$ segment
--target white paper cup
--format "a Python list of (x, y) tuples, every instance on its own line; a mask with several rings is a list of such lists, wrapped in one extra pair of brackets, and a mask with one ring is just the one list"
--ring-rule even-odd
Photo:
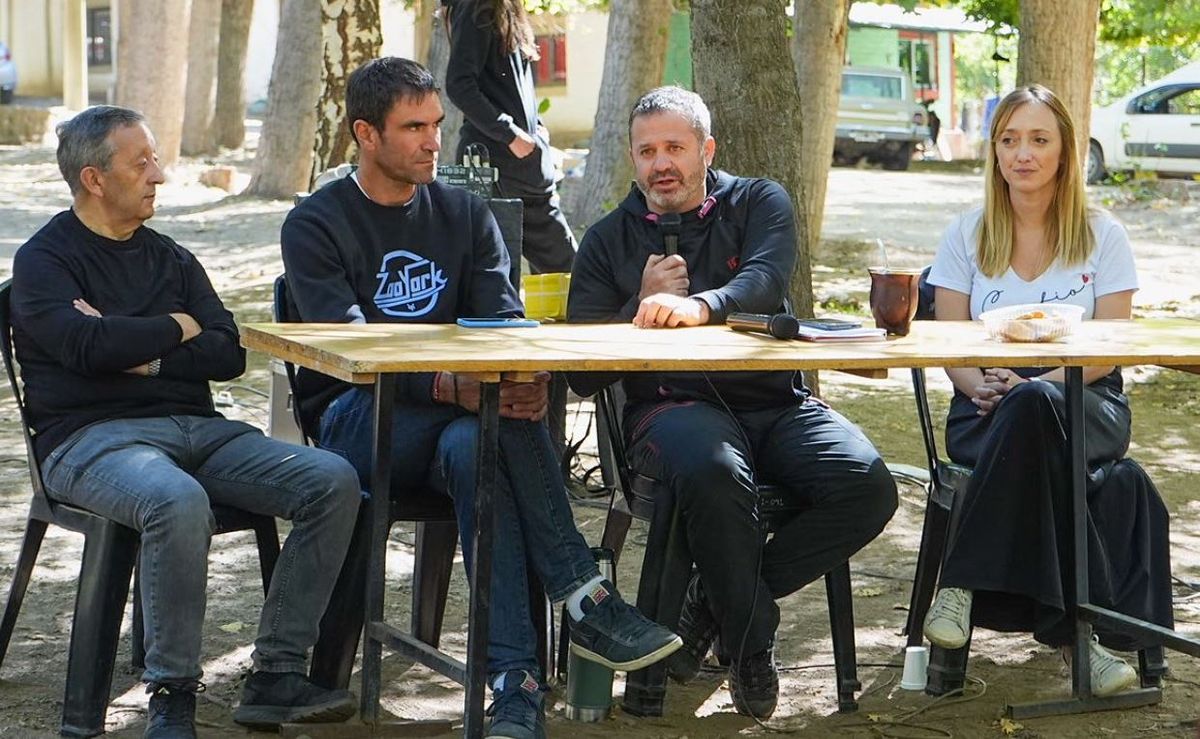
[(903, 672), (900, 688), (907, 690), (924, 690), (927, 683), (927, 672), (929, 655), (926, 646), (911, 646), (906, 648)]

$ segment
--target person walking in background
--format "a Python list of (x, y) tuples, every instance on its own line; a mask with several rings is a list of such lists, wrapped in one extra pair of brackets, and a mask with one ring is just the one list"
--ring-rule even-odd
[[(460, 163), (469, 146), (483, 144), (490, 154), (490, 162), (499, 170), (499, 197), (520, 199), (523, 204), (522, 254), (535, 274), (571, 272), (578, 243), (560, 207), (547, 129), (541, 124), (535, 92), (533, 63), (539, 59), (534, 32), (522, 0), (442, 0), (451, 46), (445, 84), (448, 97), (464, 114), (455, 160)], [(566, 429), (567, 384), (561, 377), (554, 377), (550, 384), (550, 404), (547, 421), (558, 458), (567, 454)]]
[(523, 200), (523, 254), (534, 273), (571, 271), (577, 246), (574, 236), (560, 209), (548, 132), (540, 120), (535, 92), (533, 64), (539, 57), (530, 20), (521, 0), (442, 0), (451, 46), (445, 85), (448, 97), (465, 115), (455, 160), (460, 162), (468, 146), (483, 143), (499, 173), (499, 195)]

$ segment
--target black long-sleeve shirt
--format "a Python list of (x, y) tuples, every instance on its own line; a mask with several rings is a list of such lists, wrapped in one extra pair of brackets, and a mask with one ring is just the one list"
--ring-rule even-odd
[[(232, 379), (244, 372), (245, 360), (232, 314), (224, 308), (196, 257), (170, 239), (143, 225), (127, 241), (114, 241), (92, 232), (69, 210), (57, 215), (18, 250), (13, 263), (12, 313), (14, 342), (24, 384), (37, 455), (43, 459), (78, 428), (100, 420), (171, 415), (216, 416), (207, 381)], [(202, 333), (181, 344), (182, 329), (169, 313), (187, 313), (200, 324)], [(160, 373), (152, 378), (123, 371), (160, 358)], [(72, 305), (81, 298), (102, 314), (100, 318), (84, 315)]]
[[(774, 313), (782, 309), (796, 257), (796, 238), (791, 201), (783, 187), (771, 180), (736, 177), (713, 169), (707, 175), (708, 202), (682, 216), (677, 253), (686, 260), (690, 281), (689, 296), (704, 302), (710, 310), (709, 324), (722, 324), (730, 312)], [(582, 239), (572, 274), (568, 306), (568, 321), (583, 323), (628, 322), (637, 314), (643, 269), (650, 255), (663, 253), (663, 236), (636, 185), (618, 208), (593, 225)], [(716, 372), (709, 377), (723, 399), (734, 407), (749, 409), (768, 407), (795, 400), (804, 391), (795, 372)], [(713, 398), (708, 380), (698, 373), (631, 373), (623, 377), (628, 399), (632, 402), (692, 398)], [(589, 395), (618, 378), (612, 374), (577, 373), (569, 376), (571, 386), (578, 394)]]
[[(466, 146), (472, 143), (483, 143), (489, 151), (492, 164), (498, 168), (504, 192), (524, 196), (545, 196), (553, 189), (555, 172), (548, 144), (537, 132), (540, 121), (531, 63), (517, 50), (510, 52), (501, 48), (492, 13), (492, 0), (456, 0), (452, 3), (450, 20), (451, 46), (446, 78), (446, 92), (450, 99), (465, 115), (456, 155), (460, 161)], [(535, 139), (536, 149), (524, 158), (517, 158), (508, 147), (521, 130)]]
[[(495, 219), (484, 200), (462, 189), (435, 182), (418, 186), (411, 202), (398, 206), (383, 206), (370, 201), (350, 176), (327, 185), (293, 209), (282, 226), (281, 243), (289, 293), (302, 321), (321, 323), (371, 322), (452, 323), (459, 317), (517, 317), (524, 314), (519, 295), (509, 279), (509, 256)], [(298, 374), (300, 412), (307, 431), (315, 430), (320, 415), (331, 400), (349, 387), (346, 383), (303, 369)], [(397, 402), (431, 405), (433, 373), (402, 374), (397, 385)]]

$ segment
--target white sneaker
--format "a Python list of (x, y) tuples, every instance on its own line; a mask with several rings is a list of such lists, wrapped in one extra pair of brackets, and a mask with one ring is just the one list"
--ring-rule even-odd
[(1113, 654), (1100, 645), (1098, 637), (1094, 636), (1090, 651), (1090, 658), (1091, 686), (1093, 694), (1100, 697), (1108, 696), (1126, 690), (1138, 682), (1138, 675), (1132, 666), (1123, 659)]
[(924, 635), (932, 644), (945, 649), (959, 649), (967, 643), (970, 633), (970, 616), (972, 601), (972, 591), (959, 588), (944, 588), (939, 590), (924, 622)]

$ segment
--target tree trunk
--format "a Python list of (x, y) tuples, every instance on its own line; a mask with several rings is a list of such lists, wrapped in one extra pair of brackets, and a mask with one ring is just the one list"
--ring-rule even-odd
[(214, 137), (217, 145), (232, 149), (240, 148), (244, 144), (246, 107), (244, 85), (249, 33), (254, 4), (254, 0), (223, 0), (221, 13), (217, 70), (217, 89), (214, 122)]
[(221, 0), (192, 0), (188, 47), (188, 61), (185, 98), (185, 111), (181, 143), (182, 153), (189, 155), (216, 154), (213, 124), (215, 108), (217, 58), (218, 60)]
[[(785, 6), (777, 0), (691, 0), (692, 53), (695, 89), (710, 106), (717, 145), (715, 166), (739, 175), (770, 178), (781, 184), (792, 197), (798, 233), (808, 233), (808, 224), (803, 221), (811, 206), (798, 200), (805, 189), (800, 170), (802, 130), (801, 102), (786, 36)], [(792, 283), (793, 311), (798, 315), (811, 317), (813, 309), (810, 255), (807, 243), (798, 239), (796, 268)]]
[(156, 139), (158, 155), (163, 167), (171, 167), (179, 157), (182, 131), (190, 6), (190, 0), (160, 0), (156, 2), (132, 2), (124, 0), (120, 7), (121, 34), (119, 33), (116, 96), (118, 104), (141, 111), (146, 117)]
[(285, 0), (282, 9), (266, 112), (255, 161), (255, 172), (246, 193), (264, 197), (284, 198), (309, 188), (313, 141), (316, 128), (316, 103), (320, 93), (321, 15), (320, 0)]
[(1020, 31), (1018, 51), (1017, 86), (1039, 83), (1053, 90), (1060, 98), (1071, 115), (1076, 128), (1076, 140), (1081, 166), (1088, 150), (1094, 59), (1100, 4), (1100, 0), (1073, 0), (1069, 3), (1058, 0), (1020, 0)]
[[(427, 68), (434, 76), (440, 89), (444, 91), (450, 48), (449, 40), (443, 20), (435, 17), (432, 22)], [(441, 98), (445, 116), (441, 128), (442, 135), (441, 144), (442, 155), (439, 161), (444, 164), (455, 163), (451, 161), (457, 148), (457, 142), (463, 121), (463, 116), (460, 110), (452, 103), (447, 95), (442, 94)]]
[(325, 170), (351, 160), (355, 154), (352, 138), (346, 120), (345, 98), (346, 84), (349, 74), (364, 63), (378, 56), (383, 45), (378, 0), (323, 0), (322, 7), (321, 33), (322, 41), (320, 99), (317, 106), (317, 125), (310, 180), (314, 181)]
[[(825, 2), (795, 0), (794, 27), (792, 46), (800, 100), (805, 101), (799, 110), (800, 126), (798, 136), (800, 143), (798, 186), (795, 196), (797, 211), (797, 238), (799, 253), (811, 257), (819, 252), (828, 174), (833, 152), (841, 75), (848, 32), (849, 0), (829, 0)], [(811, 291), (811, 277), (797, 269), (791, 291), (799, 306), (798, 296)]]
[(414, 0), (414, 60), (424, 65), (428, 65), (430, 49), (434, 27), (434, 19), (433, 15), (435, 8), (440, 5), (440, 0)]
[(628, 130), (629, 112), (640, 95), (662, 83), (673, 0), (611, 0), (600, 94), (583, 180), (566, 209), (576, 227), (586, 227), (614, 208), (628, 191), (633, 175), (633, 168), (629, 153)]

